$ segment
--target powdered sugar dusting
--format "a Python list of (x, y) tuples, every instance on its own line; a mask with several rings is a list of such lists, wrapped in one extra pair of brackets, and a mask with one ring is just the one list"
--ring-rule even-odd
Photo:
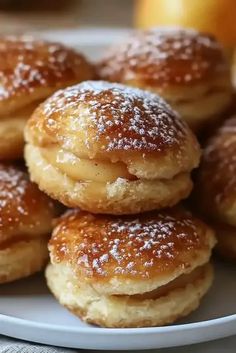
[[(26, 173), (19, 168), (11, 165), (0, 164), (0, 244), (6, 240), (8, 236), (21, 234), (25, 236), (33, 230), (37, 231), (38, 226), (41, 231), (48, 227), (48, 218), (50, 218), (50, 222), (53, 215), (54, 205), (47, 196), (40, 192), (35, 184), (31, 183)], [(41, 227), (40, 223), (41, 221), (39, 212), (43, 213), (45, 225)]]
[[(189, 132), (187, 126), (171, 108), (158, 96), (142, 90), (121, 85), (100, 81), (87, 81), (78, 85), (59, 91), (49, 98), (41, 108), (48, 124), (46, 129), (56, 131), (55, 126), (69, 124), (70, 131), (74, 133), (81, 130), (87, 137), (84, 143), (88, 149), (92, 150), (98, 142), (101, 149), (108, 152), (113, 151), (127, 150), (144, 151), (161, 151), (169, 147), (177, 146), (181, 148), (183, 144), (183, 140)], [(71, 143), (71, 133), (68, 139), (61, 130), (58, 138), (67, 150)], [(34, 121), (37, 123), (37, 113)]]
[[(166, 271), (173, 266), (188, 266), (188, 256), (192, 258), (192, 254), (205, 246), (205, 240), (204, 235), (206, 230), (201, 222), (193, 218), (189, 212), (172, 210), (130, 217), (123, 216), (123, 218), (104, 216), (95, 216), (75, 210), (67, 213), (62, 219), (54, 231), (50, 246), (53, 261), (57, 262), (64, 261), (68, 261), (77, 270), (85, 269), (86, 276), (134, 276), (149, 277), (152, 273)], [(185, 256), (181, 257), (184, 252)], [(86, 265), (84, 260), (86, 257)]]
[[(214, 137), (210, 139), (204, 151), (202, 164), (199, 173), (198, 184), (199, 198), (203, 201), (204, 206), (207, 201), (207, 213), (215, 213), (215, 206), (222, 208), (225, 202), (230, 208), (236, 197), (236, 115), (234, 117), (225, 122), (223, 126), (218, 130)], [(214, 215), (218, 218), (217, 214)]]
[(81, 67), (86, 60), (80, 55), (60, 44), (36, 40), (30, 37), (24, 37), (7, 36), (0, 38), (0, 100), (4, 100), (19, 95), (32, 92), (39, 87), (62, 87), (67, 82), (75, 81)]
[(98, 72), (101, 78), (116, 82), (122, 82), (136, 80), (140, 79), (151, 85), (155, 83), (164, 86), (173, 83), (179, 84), (183, 83), (187, 84), (205, 78), (209, 73), (213, 73), (220, 70), (226, 70), (227, 66), (224, 58), (222, 49), (220, 45), (212, 36), (189, 29), (161, 27), (144, 31), (140, 31), (129, 37), (124, 43), (113, 48), (98, 65)]

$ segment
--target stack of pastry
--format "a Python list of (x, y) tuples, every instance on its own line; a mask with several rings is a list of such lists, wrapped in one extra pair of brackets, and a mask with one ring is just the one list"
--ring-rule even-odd
[(187, 125), (169, 105), (157, 95), (139, 89), (101, 81), (88, 81), (58, 91), (36, 109), (26, 125), (25, 132), (26, 143), (25, 156), (32, 180), (38, 184), (41, 190), (70, 208), (74, 208), (58, 219), (49, 244), (51, 262), (46, 271), (47, 284), (59, 302), (85, 321), (107, 327), (136, 327), (160, 325), (170, 323), (194, 310), (212, 282), (212, 269), (209, 261), (215, 240), (212, 230), (180, 206), (174, 206), (188, 196), (192, 188), (190, 173), (199, 163), (200, 149), (195, 137)]
[(31, 38), (10, 36), (0, 38), (0, 283), (4, 283), (30, 275), (42, 269), (48, 261), (47, 243), (52, 229), (52, 219), (57, 216), (60, 209), (57, 204), (39, 190), (37, 186), (30, 181), (22, 162), (15, 162), (22, 159), (24, 143), (23, 132), (26, 122), (37, 105), (58, 89), (85, 79), (93, 78), (93, 69), (83, 56), (66, 47), (59, 44), (35, 40)]

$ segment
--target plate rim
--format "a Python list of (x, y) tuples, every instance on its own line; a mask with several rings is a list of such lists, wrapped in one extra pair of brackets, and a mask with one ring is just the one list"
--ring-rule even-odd
[[(125, 328), (121, 329), (117, 328), (83, 327), (73, 327), (65, 325), (50, 324), (9, 316), (4, 314), (0, 314), (0, 320), (1, 334), (18, 339), (47, 345), (78, 349), (83, 349), (109, 351), (113, 350), (120, 351), (124, 350), (128, 351), (131, 350), (137, 351), (141, 350), (177, 347), (207, 342), (235, 335), (236, 333), (236, 314), (229, 315), (213, 319), (201, 321), (193, 323), (149, 328)], [(171, 334), (171, 340), (167, 339)]]
[(60, 325), (44, 323), (20, 318), (13, 316), (2, 314), (0, 314), (0, 323), (5, 321), (9, 324), (25, 325), (33, 329), (33, 328), (44, 329), (52, 331), (57, 331), (75, 333), (81, 332), (82, 333), (87, 333), (91, 332), (93, 333), (109, 334), (113, 335), (114, 333), (121, 334), (140, 334), (144, 335), (147, 334), (169, 332), (181, 330), (193, 330), (197, 328), (202, 328), (206, 327), (222, 325), (228, 323), (236, 321), (236, 314), (232, 314), (213, 319), (184, 324), (164, 326), (151, 327), (137, 328), (111, 328), (95, 327), (91, 326), (87, 327), (73, 327), (65, 325)]

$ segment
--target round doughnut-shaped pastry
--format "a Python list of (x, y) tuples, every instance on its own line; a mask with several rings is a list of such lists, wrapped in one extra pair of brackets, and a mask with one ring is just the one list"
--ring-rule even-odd
[(47, 280), (49, 287), (60, 303), (87, 322), (107, 327), (131, 327), (154, 326), (170, 323), (194, 310), (199, 304), (200, 299), (207, 291), (212, 281), (212, 271), (209, 261), (212, 248), (215, 244), (215, 238), (211, 229), (184, 209), (171, 209), (159, 212), (156, 211), (140, 215), (119, 217), (103, 215), (93, 215), (77, 209), (68, 212), (58, 221), (49, 244), (51, 262), (46, 271)]
[(48, 259), (48, 254), (47, 247), (48, 237), (52, 228), (52, 218), (58, 215), (58, 209), (54, 202), (39, 190), (37, 186), (30, 181), (25, 171), (18, 166), (11, 164), (0, 164), (0, 283), (8, 282), (28, 276), (43, 269)]
[(91, 66), (84, 57), (73, 50), (57, 43), (52, 43), (41, 40), (36, 40), (30, 37), (4, 36), (0, 38), (0, 160), (16, 159), (23, 157), (23, 148), (24, 144), (23, 131), (26, 122), (38, 104), (44, 100), (58, 89), (85, 80), (93, 78), (93, 70)]
[(28, 122), (25, 131), (25, 136), (27, 143), (25, 154), (31, 177), (39, 186), (42, 190), (69, 207), (79, 207), (92, 213), (131, 214), (173, 205), (183, 198), (187, 197), (192, 187), (190, 171), (199, 164), (200, 149), (197, 140), (184, 121), (158, 96), (142, 90), (118, 84), (96, 81), (89, 81), (58, 91), (38, 107)]
[(190, 29), (186, 29), (179, 27), (160, 27), (143, 31), (139, 31), (130, 36), (127, 40), (111, 49), (97, 65), (98, 76), (102, 79), (114, 82), (119, 82), (149, 90), (159, 94), (174, 108), (193, 129), (197, 131), (214, 119), (218, 119), (222, 112), (228, 108), (232, 99), (232, 89), (230, 73), (230, 68), (224, 55), (222, 48), (213, 36)]

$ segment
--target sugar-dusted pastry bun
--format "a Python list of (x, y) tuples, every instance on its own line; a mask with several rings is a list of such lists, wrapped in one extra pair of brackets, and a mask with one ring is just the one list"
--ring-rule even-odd
[(36, 185), (30, 182), (26, 173), (18, 166), (7, 164), (0, 164), (0, 283), (8, 282), (28, 276), (43, 269), (48, 259), (48, 254), (47, 247), (48, 237), (52, 228), (52, 218), (59, 214), (56, 204), (40, 191)]
[(234, 226), (236, 226), (236, 181), (235, 177), (236, 173), (236, 117), (233, 117), (224, 123), (215, 134), (208, 142), (203, 152), (203, 157), (198, 174), (196, 186), (196, 196), (199, 207), (205, 215), (215, 220)]
[(159, 94), (169, 102), (172, 106), (195, 131), (199, 130), (213, 120), (218, 120), (221, 114), (231, 103), (232, 91), (230, 73), (230, 68), (224, 55), (222, 48), (213, 36), (190, 29), (185, 29), (176, 27), (160, 27), (143, 31), (139, 31), (130, 36), (127, 40), (111, 49), (97, 65), (97, 71), (100, 78), (108, 81), (119, 82), (149, 90)]
[(7, 37), (0, 37), (0, 160), (15, 159), (22, 157), (24, 144), (23, 135), (23, 130), (26, 122), (38, 104), (49, 96), (58, 89), (81, 81), (93, 78), (93, 70), (91, 66), (84, 57), (73, 50), (57, 43), (52, 43), (27, 37), (5, 36)]
[(194, 195), (197, 206), (202, 215), (210, 220), (215, 227), (218, 240), (218, 244), (217, 248), (221, 254), (223, 254), (225, 258), (236, 259), (236, 171), (236, 115), (222, 125), (208, 142), (203, 153), (203, 159), (198, 174)]
[(59, 302), (85, 321), (107, 327), (131, 327), (156, 326), (170, 323), (196, 309), (202, 296), (206, 293), (212, 281), (212, 269), (209, 263), (212, 248), (215, 244), (215, 237), (210, 228), (183, 209), (168, 209), (158, 213), (157, 211), (140, 215), (119, 217), (115, 216), (95, 215), (77, 210), (67, 212), (58, 222), (49, 244), (51, 262), (46, 271), (46, 276), (49, 287)]
[(36, 182), (42, 190), (69, 207), (77, 207), (95, 213), (130, 214), (164, 207), (172, 205), (188, 195), (192, 187), (190, 171), (199, 164), (200, 149), (196, 139), (183, 120), (158, 96), (138, 89), (100, 81), (89, 81), (59, 91), (38, 107), (28, 122), (25, 131), (26, 144), (25, 155), (32, 180)]

